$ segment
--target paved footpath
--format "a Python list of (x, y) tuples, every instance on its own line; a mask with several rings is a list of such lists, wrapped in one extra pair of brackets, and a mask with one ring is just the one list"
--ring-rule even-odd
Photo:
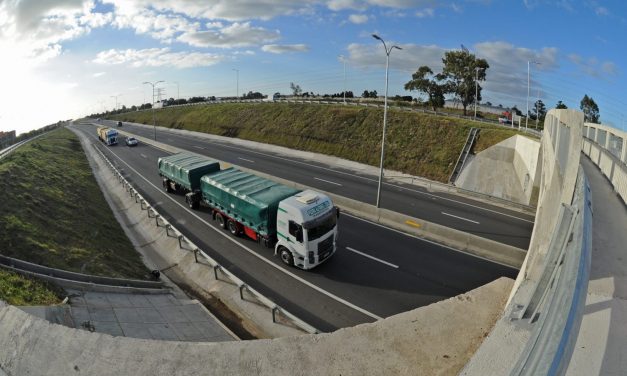
[(178, 299), (172, 294), (137, 294), (86, 292), (75, 290), (66, 290), (70, 297), (68, 305), (52, 307), (18, 307), (27, 312), (54, 323), (76, 328), (118, 336), (147, 339), (202, 342), (219, 342), (237, 340), (196, 300)]
[(593, 226), (591, 269), (584, 315), (575, 348), (567, 372), (568, 376), (606, 375), (611, 376), (627, 375), (627, 224), (627, 209), (608, 181), (593, 163), (582, 154), (581, 163), (589, 180), (592, 194)]

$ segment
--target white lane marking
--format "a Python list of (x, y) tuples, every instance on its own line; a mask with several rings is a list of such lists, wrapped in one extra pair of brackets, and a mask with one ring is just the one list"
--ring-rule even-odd
[(238, 159), (246, 161), (251, 163), (255, 163), (254, 161), (249, 159), (238, 157)]
[[(518, 220), (530, 223), (534, 223), (534, 220), (530, 220), (513, 215), (501, 212), (491, 209), (475, 205), (449, 198), (432, 194), (430, 193), (396, 185), (391, 183), (383, 182), (383, 184), (405, 190), (435, 198), (440, 199), (481, 210), (500, 215), (512, 218)], [(373, 182), (378, 182), (378, 179), (369, 178), (364, 176), (349, 173), (311, 164), (311, 163), (302, 162), (292, 159), (277, 156), (248, 149), (247, 152), (253, 153), (298, 164), (306, 165), (312, 167), (340, 174), (346, 175), (365, 180)], [(206, 141), (218, 144), (223, 147), (234, 149), (241, 151), (241, 147), (236, 147), (213, 141)]]
[(484, 260), (485, 261), (496, 264), (515, 270), (519, 270), (519, 269), (503, 263), (485, 258), (480, 256), (465, 252), (446, 245), (442, 244), (410, 234), (401, 231), (393, 228), (388, 227), (378, 223), (362, 218), (350, 214), (344, 211), (341, 215), (343, 215), (368, 223), (372, 225), (377, 226), (396, 233), (409, 237), (450, 250), (459, 253), (472, 257)]
[(451, 214), (444, 212), (440, 212), (444, 215), (448, 216), (462, 220), (470, 222), (477, 224), (480, 224), (480, 222), (479, 222), (462, 217)]
[(342, 184), (335, 182), (334, 182), (327, 180), (315, 177), (314, 178), (314, 179), (328, 183), (333, 184), (338, 186), (342, 186)]
[(397, 269), (399, 268), (399, 266), (380, 259), (362, 252), (361, 252), (350, 247), (345, 247), (346, 249), (350, 251), (358, 254), (373, 260), (379, 262)]
[(362, 313), (376, 320), (381, 320), (382, 318), (335, 295), (302, 278), (270, 261), (230, 236), (222, 230), (212, 225), (193, 212), (187, 207), (166, 194), (162, 189), (156, 186), (136, 170), (114, 153), (112, 154), (151, 186), (181, 208), (185, 210), (191, 215), (215, 231), (222, 236), (236, 244), (254, 256), (273, 267), (302, 283), (334, 300)]
[(206, 148), (199, 146), (193, 145), (193, 147), (199, 149), (203, 150)]
[(147, 159), (147, 156), (145, 154), (141, 153), (140, 155), (144, 158)]

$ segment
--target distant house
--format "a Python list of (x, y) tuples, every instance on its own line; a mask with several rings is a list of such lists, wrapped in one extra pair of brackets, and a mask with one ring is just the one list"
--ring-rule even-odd
[(13, 130), (8, 132), (4, 132), (0, 131), (0, 149), (3, 149), (15, 143), (16, 134), (16, 130)]

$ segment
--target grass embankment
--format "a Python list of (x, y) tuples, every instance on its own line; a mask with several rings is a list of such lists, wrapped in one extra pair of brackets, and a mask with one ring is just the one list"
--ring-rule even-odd
[(24, 277), (8, 271), (0, 270), (0, 299), (12, 305), (48, 305), (57, 304), (61, 301), (57, 294), (57, 289), (44, 282)]
[[(290, 104), (278, 103), (259, 103), (255, 104), (220, 104), (161, 109), (156, 111), (157, 124), (166, 127), (191, 130), (267, 143), (331, 155), (375, 166), (379, 164), (383, 111), (379, 108), (363, 108), (339, 105)], [(480, 127), (484, 129), (474, 151), (480, 151), (515, 134), (513, 131), (460, 119), (392, 110), (388, 111), (385, 168), (446, 182), (461, 151), (471, 127)], [(150, 111), (119, 114), (112, 117), (118, 120), (152, 124), (152, 115)]]
[(113, 277), (148, 278), (149, 272), (115, 218), (96, 182), (78, 138), (67, 129), (58, 129), (19, 148), (13, 153), (0, 161), (0, 190), (3, 194), (0, 215), (0, 254), (55, 268), (84, 273)]

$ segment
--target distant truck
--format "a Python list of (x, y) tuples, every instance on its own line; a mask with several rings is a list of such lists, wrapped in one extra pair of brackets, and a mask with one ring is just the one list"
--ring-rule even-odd
[(189, 207), (196, 210), (202, 203), (210, 208), (212, 217), (222, 228), (227, 229), (235, 236), (244, 235), (269, 247), (274, 249), (284, 263), (304, 269), (311, 269), (331, 257), (336, 251), (338, 210), (327, 195), (310, 190), (301, 191), (234, 168), (220, 169), (219, 163), (203, 157), (185, 153), (181, 153), (158, 159), (159, 173), (163, 180), (163, 186), (167, 192), (182, 192)]
[(117, 144), (118, 133), (117, 130), (106, 127), (98, 127), (97, 129), (97, 133), (100, 140), (107, 145), (112, 145)]

